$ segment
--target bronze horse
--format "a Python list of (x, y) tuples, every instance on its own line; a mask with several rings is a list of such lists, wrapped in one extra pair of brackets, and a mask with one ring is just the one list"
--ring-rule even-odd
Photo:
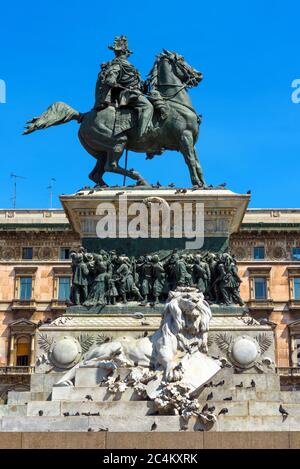
[[(161, 122), (154, 114), (153, 123), (153, 129), (141, 138), (138, 138), (135, 123), (135, 109), (117, 108), (110, 106), (98, 112), (94, 110), (81, 114), (66, 104), (61, 102), (54, 103), (40, 116), (29, 121), (24, 134), (28, 134), (36, 130), (76, 120), (81, 124), (79, 130), (79, 139), (84, 148), (98, 160), (89, 177), (99, 186), (106, 186), (102, 176), (106, 172), (116, 173), (135, 180), (140, 185), (148, 185), (147, 181), (136, 171), (119, 166), (119, 161), (125, 149), (140, 153), (147, 153), (150, 158), (156, 154), (160, 154), (165, 150), (176, 150), (182, 153), (189, 170), (191, 181), (194, 186), (205, 187), (202, 169), (195, 148), (195, 144), (198, 138), (200, 119), (193, 107), (187, 92), (188, 88), (198, 85), (202, 78), (202, 74), (186, 63), (183, 57), (176, 53), (165, 50), (158, 57), (153, 67), (148, 80), (150, 87), (159, 91), (168, 105), (168, 117)], [(116, 132), (115, 122), (119, 116), (123, 119), (123, 130)]]

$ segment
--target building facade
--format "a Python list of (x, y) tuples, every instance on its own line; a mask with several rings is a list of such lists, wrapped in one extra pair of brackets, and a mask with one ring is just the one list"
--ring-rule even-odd
[(71, 270), (69, 256), (70, 250), (78, 247), (80, 243), (78, 235), (71, 230), (67, 218), (62, 210), (0, 210), (0, 369), (0, 400), (4, 398), (9, 389), (25, 390), (29, 387), (30, 373), (34, 370), (35, 358), (35, 331), (37, 326), (46, 321), (50, 321), (65, 311), (67, 299), (69, 295), (71, 278)]
[[(79, 235), (72, 230), (63, 210), (0, 210), (0, 399), (4, 400), (8, 390), (15, 389), (20, 390), (29, 388), (30, 374), (34, 369), (35, 357), (35, 330), (41, 323), (49, 321), (64, 313), (70, 290), (71, 270), (69, 255), (71, 250), (79, 248), (80, 242)], [(237, 260), (241, 279), (241, 294), (249, 309), (251, 315), (259, 320), (267, 321), (273, 324), (276, 341), (276, 364), (282, 379), (282, 387), (297, 387), (300, 374), (300, 209), (249, 209), (245, 216), (239, 232), (231, 236), (230, 247)]]

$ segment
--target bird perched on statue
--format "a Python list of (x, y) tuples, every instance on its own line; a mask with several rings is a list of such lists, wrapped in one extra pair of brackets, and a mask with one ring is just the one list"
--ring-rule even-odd
[(87, 432), (88, 431), (89, 432), (93, 432), (94, 430), (92, 428), (88, 428)]
[(175, 187), (175, 185), (172, 181), (168, 186), (168, 187), (173, 188)]
[(175, 194), (179, 194), (181, 191), (181, 189), (176, 189)]
[(250, 193), (251, 195), (251, 190), (249, 190), (245, 193), (249, 195)]
[(222, 408), (218, 414), (219, 415), (224, 415), (228, 413), (228, 409), (227, 408), (223, 408), (223, 410)]
[(255, 388), (256, 386), (256, 384), (254, 380), (252, 379), (250, 384), (252, 388)]
[(222, 400), (226, 401), (231, 401), (232, 399), (232, 397), (227, 397)]
[(158, 181), (157, 180), (156, 185), (158, 188), (161, 187), (161, 183)]
[(226, 187), (227, 183), (225, 182), (221, 184), (220, 183), (219, 187), (224, 187), (222, 188)]
[(208, 408), (208, 412), (213, 413), (215, 411), (216, 407), (214, 406)]
[(185, 188), (183, 188), (181, 191), (182, 194), (185, 194), (189, 191)]
[(243, 382), (240, 382), (240, 384), (237, 384), (236, 387), (239, 388), (243, 388)]
[(70, 415), (69, 412), (65, 412), (63, 413), (64, 417), (68, 417)]
[(206, 401), (207, 399), (207, 401), (212, 399), (213, 397), (213, 392), (211, 392), (207, 397)]
[(151, 431), (155, 431), (157, 428), (157, 424), (154, 422), (151, 427)]
[(41, 410), (39, 410), (38, 413), (39, 416), (43, 416), (43, 411)]
[(106, 427), (100, 427), (98, 431), (98, 432), (107, 431), (108, 431), (108, 428)]
[(206, 403), (204, 407), (203, 407), (201, 412), (203, 413), (207, 411), (208, 409), (208, 404)]
[(216, 387), (223, 386), (225, 384), (225, 380), (223, 380), (214, 385)]
[(93, 399), (91, 395), (86, 395), (85, 398), (86, 399), (89, 401), (93, 401)]
[(285, 410), (281, 404), (280, 403), (279, 410), (279, 411), (283, 417), (284, 420), (288, 417), (289, 413)]

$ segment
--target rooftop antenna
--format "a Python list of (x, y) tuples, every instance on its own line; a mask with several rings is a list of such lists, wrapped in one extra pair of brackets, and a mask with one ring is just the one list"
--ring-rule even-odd
[(56, 179), (55, 178), (51, 178), (50, 181), (50, 183), (48, 187), (46, 188), (49, 190), (50, 206), (49, 208), (52, 209), (53, 201), (53, 192), (54, 184), (56, 181)]
[(17, 175), (13, 173), (11, 173), (11, 177), (13, 180), (13, 195), (12, 199), (13, 205), (14, 210), (16, 208), (17, 196), (17, 179), (26, 179), (25, 177)]

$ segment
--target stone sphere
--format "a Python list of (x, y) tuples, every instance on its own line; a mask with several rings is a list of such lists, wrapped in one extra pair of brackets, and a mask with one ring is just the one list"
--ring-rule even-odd
[(78, 347), (77, 341), (69, 337), (62, 339), (55, 343), (51, 353), (51, 357), (56, 364), (60, 366), (65, 367), (73, 363), (77, 357), (79, 352)]
[(232, 347), (231, 354), (234, 361), (242, 367), (246, 367), (253, 363), (257, 359), (258, 352), (257, 348), (254, 342), (247, 338), (243, 338), (236, 340)]

